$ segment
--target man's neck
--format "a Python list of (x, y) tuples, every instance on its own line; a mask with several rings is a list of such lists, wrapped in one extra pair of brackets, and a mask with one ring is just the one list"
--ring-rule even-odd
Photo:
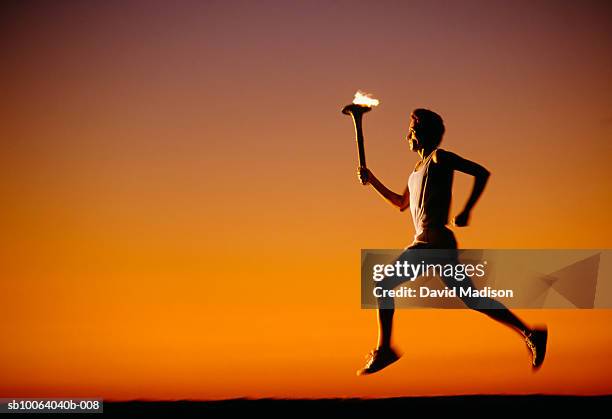
[(429, 156), (434, 150), (435, 152), (435, 148), (431, 149), (424, 149), (418, 150), (418, 153), (421, 159), (422, 160), (423, 160)]

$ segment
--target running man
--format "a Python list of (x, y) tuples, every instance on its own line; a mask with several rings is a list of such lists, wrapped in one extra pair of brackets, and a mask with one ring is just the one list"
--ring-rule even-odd
[[(358, 174), (362, 183), (371, 185), (383, 198), (401, 211), (410, 209), (416, 233), (413, 242), (407, 249), (406, 255), (413, 249), (457, 249), (457, 244), (453, 233), (448, 226), (454, 170), (474, 176), (474, 185), (464, 209), (453, 220), (453, 224), (458, 227), (468, 226), (471, 211), (483, 192), (490, 174), (485, 168), (474, 162), (462, 158), (455, 154), (439, 148), (445, 129), (442, 118), (436, 113), (426, 109), (416, 109), (411, 114), (407, 139), (411, 151), (417, 152), (420, 158), (409, 177), (407, 185), (402, 195), (393, 192), (383, 185), (368, 168), (360, 168)], [(532, 369), (537, 370), (542, 364), (545, 357), (548, 333), (546, 327), (538, 328), (530, 328), (502, 304), (494, 300), (483, 301), (478, 299), (462, 298), (467, 307), (481, 312), (518, 332), (525, 340), (531, 354)], [(391, 346), (391, 340), (394, 308), (389, 308), (389, 300), (383, 304), (379, 299), (378, 320), (378, 346), (370, 352), (365, 366), (357, 372), (358, 376), (377, 372), (398, 360), (401, 355)], [(400, 282), (393, 282), (391, 288), (397, 286)], [(446, 282), (450, 278), (441, 278)], [(480, 307), (496, 307), (484, 309)]]

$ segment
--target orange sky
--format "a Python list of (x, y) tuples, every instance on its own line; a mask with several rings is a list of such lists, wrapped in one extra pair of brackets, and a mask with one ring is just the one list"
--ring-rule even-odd
[[(406, 355), (397, 365), (371, 378), (353, 376), (376, 337), (374, 311), (359, 310), (359, 249), (406, 247), (414, 233), (409, 215), (394, 210), (358, 182), (352, 124), (340, 111), (358, 88), (374, 93), (383, 103), (365, 117), (366, 149), (369, 167), (394, 190), (400, 191), (415, 160), (403, 141), (411, 108), (428, 107), (442, 114), (448, 128), (442, 147), (482, 163), (493, 175), (468, 228), (456, 231), (460, 246), (468, 248), (610, 248), (612, 99), (611, 8), (602, 2), (289, 2), (159, 2), (36, 3), (6, 6), (0, 14), (0, 91), (0, 154), (2, 206), (0, 249), (0, 330), (6, 338), (0, 348), (0, 396), (100, 396), (108, 398), (175, 398), (384, 396), (479, 393), (611, 393), (611, 311), (522, 311), (526, 321), (549, 323), (550, 349), (543, 370), (532, 376), (525, 347), (513, 333), (470, 311), (409, 310), (398, 313), (396, 342)], [(466, 201), (470, 179), (457, 175), (453, 213)]]

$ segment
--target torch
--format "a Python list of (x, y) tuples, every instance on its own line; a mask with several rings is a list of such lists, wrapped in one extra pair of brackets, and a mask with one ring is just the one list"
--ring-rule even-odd
[[(373, 98), (369, 95), (359, 91), (355, 95), (352, 104), (345, 106), (342, 110), (343, 114), (352, 116), (355, 128), (356, 142), (357, 142), (359, 166), (361, 168), (367, 168), (366, 164), (363, 133), (362, 128), (362, 120), (363, 114), (370, 111), (375, 106), (379, 105), (379, 100)], [(364, 180), (361, 182), (365, 184)]]

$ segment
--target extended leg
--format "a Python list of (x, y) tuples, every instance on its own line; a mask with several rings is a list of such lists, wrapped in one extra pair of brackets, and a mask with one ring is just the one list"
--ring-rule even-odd
[[(532, 354), (532, 366), (535, 370), (540, 367), (544, 360), (547, 344), (548, 333), (547, 328), (531, 328), (527, 325), (502, 303), (491, 298), (485, 297), (470, 297), (466, 296), (461, 298), (468, 308), (478, 311), (503, 324), (509, 327), (520, 334), (525, 339), (526, 343)], [(451, 278), (444, 278), (445, 285), (456, 287), (459, 282), (461, 288), (469, 288), (476, 289), (470, 278), (467, 278), (460, 282), (456, 281)]]
[(387, 309), (377, 309), (378, 321), (378, 341), (377, 348), (391, 348), (391, 340), (393, 323), (394, 311), (395, 311), (392, 307)]
[[(400, 355), (391, 347), (391, 342), (394, 312), (394, 298), (390, 297), (382, 297), (378, 299), (377, 321), (378, 319), (378, 336), (377, 347), (370, 352), (365, 366), (361, 369), (357, 371), (357, 375), (367, 375), (381, 370), (399, 359)], [(379, 284), (384, 290), (390, 290), (394, 288), (405, 281), (403, 278), (387, 277)]]

